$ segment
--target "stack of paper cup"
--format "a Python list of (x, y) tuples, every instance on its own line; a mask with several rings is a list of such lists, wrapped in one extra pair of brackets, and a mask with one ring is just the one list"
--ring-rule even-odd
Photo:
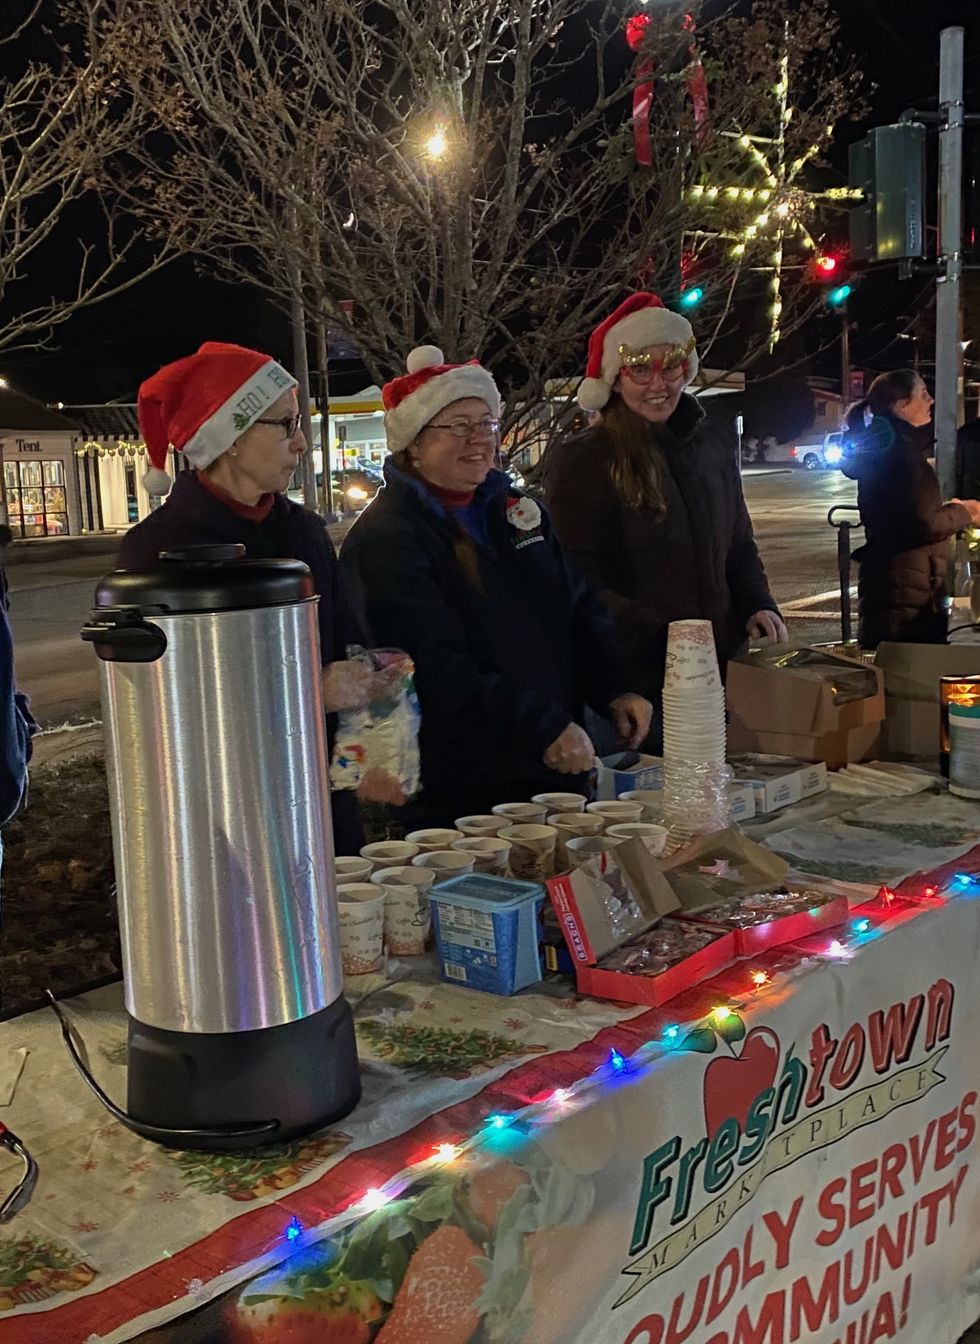
[(663, 802), (664, 820), (678, 838), (717, 831), (727, 825), (727, 800), (725, 791), (730, 777), (726, 762), (725, 702), (711, 622), (702, 620), (675, 621), (669, 624), (663, 699), (664, 763)]

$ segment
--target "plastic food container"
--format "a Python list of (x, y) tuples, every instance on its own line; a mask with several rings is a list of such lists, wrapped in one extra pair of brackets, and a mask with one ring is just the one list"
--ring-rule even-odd
[(543, 887), (535, 883), (503, 878), (488, 874), (477, 873), (451, 878), (431, 888), (430, 903), (442, 979), (452, 984), (507, 996), (542, 979), (537, 915), (546, 894)]

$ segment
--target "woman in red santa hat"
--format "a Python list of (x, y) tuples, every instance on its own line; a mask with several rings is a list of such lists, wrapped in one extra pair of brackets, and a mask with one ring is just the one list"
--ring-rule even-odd
[(594, 747), (581, 725), (585, 704), (614, 719), (624, 744), (636, 745), (648, 732), (651, 706), (633, 692), (619, 656), (607, 611), (569, 566), (546, 514), (496, 467), (501, 399), (491, 374), (477, 363), (447, 364), (439, 350), (427, 345), (410, 353), (407, 373), (384, 386), (385, 426), (391, 456), (385, 466), (385, 486), (352, 528), (342, 548), (341, 565), (352, 594), (359, 595), (374, 641), (407, 649), (415, 661), (422, 716), (420, 739), (423, 793), (415, 815), (432, 825), (449, 824), (463, 814), (486, 812), (499, 802), (526, 800), (539, 791), (582, 788), (594, 761)]
[[(694, 331), (685, 317), (666, 308), (658, 296), (640, 292), (626, 301), (594, 331), (589, 344), (587, 370), (576, 395), (581, 407), (600, 416), (585, 432), (550, 449), (543, 470), (546, 499), (569, 558), (596, 584), (613, 613), (635, 685), (659, 707), (662, 691), (668, 622), (680, 619), (711, 619), (721, 666), (753, 637), (781, 643), (789, 636), (771, 594), (743, 497), (734, 442), (722, 428), (707, 419), (698, 401), (685, 391), (699, 370)], [(646, 745), (659, 751), (657, 730)]]
[[(325, 707), (334, 712), (366, 703), (373, 675), (369, 668), (346, 660), (347, 645), (364, 641), (342, 593), (334, 549), (321, 519), (288, 499), (284, 492), (308, 446), (300, 425), (295, 378), (266, 354), (231, 344), (208, 342), (192, 355), (165, 366), (139, 388), (138, 416), (152, 468), (143, 480), (149, 494), (167, 499), (122, 539), (121, 562), (127, 569), (153, 565), (165, 549), (208, 544), (243, 543), (250, 558), (295, 558), (310, 567), (317, 593)], [(335, 849), (338, 854), (355, 854), (365, 841), (353, 794), (338, 791), (332, 798)], [(174, 483), (165, 470), (169, 447), (195, 469), (179, 472)]]

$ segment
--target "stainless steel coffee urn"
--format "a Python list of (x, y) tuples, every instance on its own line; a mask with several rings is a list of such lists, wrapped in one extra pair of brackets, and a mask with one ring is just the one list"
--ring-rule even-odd
[(245, 560), (242, 546), (210, 546), (163, 553), (158, 564), (140, 571), (115, 571), (99, 583), (92, 620), (82, 633), (99, 654), (129, 1038), (127, 1123), (173, 1146), (229, 1149), (286, 1141), (348, 1114), (359, 1098), (360, 1084), (351, 1010), (342, 994), (316, 601), (309, 569), (295, 560)]

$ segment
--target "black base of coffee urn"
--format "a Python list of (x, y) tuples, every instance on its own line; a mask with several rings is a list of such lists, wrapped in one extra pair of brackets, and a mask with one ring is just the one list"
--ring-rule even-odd
[[(128, 1050), (128, 1110), (137, 1131), (140, 1123), (166, 1129), (203, 1131), (193, 1136), (151, 1135), (166, 1146), (184, 1149), (239, 1150), (300, 1138), (346, 1116), (358, 1102), (361, 1090), (353, 1021), (350, 1005), (342, 997), (312, 1016), (266, 1029), (224, 1033), (190, 1033), (159, 1029), (130, 1018)], [(276, 1120), (276, 1127), (236, 1137), (219, 1130), (258, 1124)]]

